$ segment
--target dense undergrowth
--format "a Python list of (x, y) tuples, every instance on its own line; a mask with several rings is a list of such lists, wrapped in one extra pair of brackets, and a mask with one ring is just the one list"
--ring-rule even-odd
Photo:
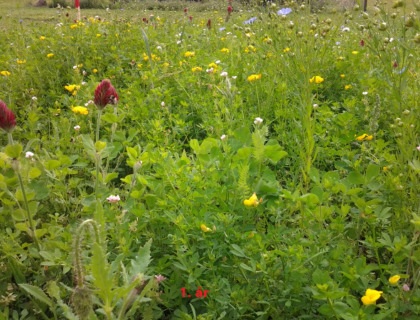
[[(118, 11), (104, 10), (102, 15), (73, 21), (75, 12), (60, 8), (61, 23), (54, 25), (45, 23), (36, 28), (16, 21), (0, 39), (0, 100), (0, 125), (10, 133), (0, 134), (0, 319), (417, 319), (420, 312), (419, 187), (419, 38), (417, 14), (405, 11), (405, 2), (398, 2), (388, 11), (379, 2), (371, 13), (362, 13), (358, 7), (322, 20), (307, 7), (288, 3), (293, 12), (278, 15), (279, 7), (243, 8), (227, 13), (227, 2), (211, 12), (140, 12), (123, 7), (125, 18), (120, 20)], [(16, 127), (11, 119), (9, 108), (16, 118)]]

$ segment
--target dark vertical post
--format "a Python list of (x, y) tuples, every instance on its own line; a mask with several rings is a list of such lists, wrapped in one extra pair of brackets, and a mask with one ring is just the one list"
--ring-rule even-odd
[(367, 8), (367, 0), (364, 0), (364, 12), (366, 12)]

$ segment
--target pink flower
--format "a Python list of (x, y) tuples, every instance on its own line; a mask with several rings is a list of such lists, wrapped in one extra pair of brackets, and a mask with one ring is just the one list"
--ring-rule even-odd
[(192, 21), (193, 18), (191, 14), (189, 17), (190, 22), (191, 21)]
[(184, 8), (184, 13), (187, 13), (188, 9), (187, 11), (187, 8)]
[(78, 125), (77, 124), (74, 128), (74, 130), (79, 131), (81, 127)]
[(108, 79), (104, 79), (97, 87), (95, 91), (95, 95), (94, 102), (98, 109), (102, 110), (102, 109), (106, 107), (107, 104), (116, 105), (118, 102), (119, 98), (117, 93), (115, 89), (112, 85), (110, 80)]
[(106, 199), (111, 203), (115, 203), (119, 201), (120, 201), (120, 197), (118, 195), (114, 196), (115, 195), (111, 195)]
[(222, 135), (220, 139), (224, 141), (225, 139), (226, 141), (226, 135)]
[(410, 289), (408, 285), (406, 284), (405, 283), (402, 287), (403, 290), (405, 291), (409, 291)]
[(163, 281), (167, 279), (161, 275), (155, 275), (157, 285), (158, 284)]
[(420, 146), (419, 147), (418, 145), (417, 150), (420, 151)]
[(228, 11), (228, 15), (230, 15), (232, 12), (232, 7), (230, 6), (228, 6), (227, 11)]
[(363, 47), (365, 43), (363, 39), (360, 41), (360, 45)]
[(0, 100), (0, 128), (7, 132), (7, 133), (11, 133), (16, 125), (15, 115), (14, 114), (7, 106), (4, 102)]

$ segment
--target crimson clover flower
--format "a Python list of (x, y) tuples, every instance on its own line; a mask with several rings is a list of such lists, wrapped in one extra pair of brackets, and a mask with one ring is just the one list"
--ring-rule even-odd
[(115, 89), (112, 85), (110, 80), (108, 79), (104, 79), (97, 87), (95, 91), (95, 95), (94, 102), (98, 109), (101, 110), (106, 107), (107, 104), (115, 105), (118, 103), (119, 99), (118, 95)]
[(4, 102), (0, 100), (0, 128), (4, 130), (5, 132), (10, 133), (11, 133), (16, 125), (16, 122), (14, 113), (10, 110)]

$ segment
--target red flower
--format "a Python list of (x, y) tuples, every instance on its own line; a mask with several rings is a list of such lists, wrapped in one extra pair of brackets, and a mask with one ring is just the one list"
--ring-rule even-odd
[(232, 7), (230, 6), (228, 6), (227, 11), (228, 11), (228, 15), (230, 15), (232, 12)]
[(191, 14), (189, 17), (190, 22), (191, 21), (192, 21), (193, 18)]
[(360, 42), (360, 44), (363, 48), (364, 44), (365, 44), (363, 38)]
[(393, 63), (393, 67), (396, 68), (398, 67), (398, 63), (396, 61)]
[(0, 128), (4, 130), (5, 132), (10, 133), (11, 133), (16, 125), (16, 122), (14, 113), (10, 110), (4, 102), (0, 100)]
[(187, 8), (184, 8), (184, 13), (187, 13)]
[(94, 102), (98, 109), (102, 110), (102, 109), (106, 107), (107, 104), (116, 105), (118, 102), (119, 98), (117, 93), (115, 89), (112, 85), (110, 80), (109, 79), (105, 79), (98, 85), (95, 91), (95, 95)]
[(211, 28), (211, 19), (208, 19), (207, 25), (206, 23), (208, 29), (210, 30)]

